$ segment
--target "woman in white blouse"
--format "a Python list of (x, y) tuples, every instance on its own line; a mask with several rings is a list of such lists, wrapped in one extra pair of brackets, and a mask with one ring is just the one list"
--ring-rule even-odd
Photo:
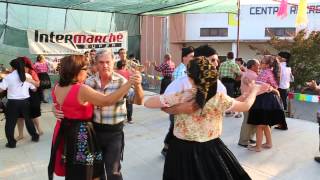
[(22, 115), (25, 120), (26, 127), (28, 131), (32, 138), (31, 139), (32, 141), (37, 142), (39, 141), (39, 136), (37, 133), (33, 123), (30, 117), (30, 113), (29, 90), (30, 89), (35, 91), (36, 89), (34, 85), (30, 83), (33, 80), (26, 78), (25, 70), (25, 64), (23, 60), (19, 56), (19, 58), (13, 60), (9, 63), (12, 67), (13, 71), (4, 78), (0, 85), (0, 92), (6, 90), (7, 90), (7, 95), (8, 103), (7, 101), (5, 116), (6, 116), (5, 131), (6, 137), (8, 141), (5, 147), (12, 148), (16, 148), (16, 141), (14, 137), (14, 131), (19, 115)]
[(250, 84), (251, 90), (243, 102), (238, 101), (228, 96), (223, 93), (217, 92), (217, 84), (218, 74), (214, 66), (204, 57), (198, 57), (190, 61), (187, 69), (189, 79), (193, 86), (193, 89), (186, 90), (183, 92), (167, 95), (153, 96), (146, 100), (144, 106), (151, 108), (170, 107), (175, 105), (181, 103), (194, 99), (200, 108), (192, 114), (180, 114), (175, 116), (174, 129), (174, 138), (171, 142), (166, 158), (164, 167), (163, 180), (193, 180), (232, 179), (236, 180), (245, 179), (251, 179), (228, 148), (224, 144), (220, 139), (222, 128), (223, 113), (227, 110), (240, 112), (247, 111), (253, 103), (257, 92), (268, 87)]

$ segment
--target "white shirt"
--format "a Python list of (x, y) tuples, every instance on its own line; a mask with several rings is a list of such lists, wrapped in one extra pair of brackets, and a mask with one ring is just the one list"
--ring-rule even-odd
[(30, 97), (29, 90), (30, 89), (36, 89), (36, 87), (30, 83), (25, 81), (25, 82), (22, 83), (20, 80), (18, 73), (15, 69), (14, 71), (6, 76), (0, 84), (0, 89), (4, 90), (8, 90), (7, 93), (7, 98), (10, 99), (25, 99)]
[(291, 68), (286, 66), (286, 62), (281, 62), (280, 64), (281, 68), (280, 79), (279, 88), (284, 89), (288, 89), (290, 86), (291, 69)]
[[(164, 94), (169, 94), (184, 91), (182, 90), (190, 89), (192, 88), (192, 84), (190, 82), (188, 78), (188, 76), (185, 76), (175, 80), (169, 84), (169, 85), (166, 89)], [(226, 88), (225, 87), (221, 82), (219, 79), (217, 82), (217, 92), (224, 93), (222, 94), (227, 94)]]

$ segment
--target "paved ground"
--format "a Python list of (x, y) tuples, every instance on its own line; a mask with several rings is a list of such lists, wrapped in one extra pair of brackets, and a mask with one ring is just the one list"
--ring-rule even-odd
[[(313, 122), (309, 121), (294, 119), (288, 119), (289, 131), (281, 131), (273, 130), (274, 147), (269, 150), (265, 150), (259, 153), (252, 152), (238, 146), (237, 142), (241, 124), (241, 119), (229, 118), (225, 118), (222, 139), (235, 155), (253, 179), (258, 180), (272, 179), (273, 180), (316, 180), (320, 179), (319, 165), (313, 159), (314, 155), (318, 154), (318, 141), (319, 143), (317, 124)], [(134, 117), (135, 123), (126, 125), (125, 130), (125, 142), (126, 140), (123, 168), (124, 179), (129, 180), (161, 180), (164, 160), (160, 154), (163, 139), (167, 131), (169, 125), (168, 116), (164, 113), (157, 110), (146, 109), (141, 106), (134, 106)], [(45, 134), (41, 137), (40, 142), (36, 143), (31, 142), (27, 133), (25, 131), (25, 138), (17, 144), (17, 149), (5, 149), (4, 122), (0, 120), (0, 180), (43, 180), (47, 179), (47, 167), (49, 156), (52, 131), (55, 121), (50, 111), (50, 105), (44, 105), (41, 126), (45, 129)], [(59, 180), (64, 178), (54, 178)], [(301, 115), (306, 115), (307, 112)]]

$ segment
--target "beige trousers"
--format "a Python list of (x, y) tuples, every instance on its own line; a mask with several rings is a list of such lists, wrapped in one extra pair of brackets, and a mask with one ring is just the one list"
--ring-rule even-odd
[(249, 145), (249, 140), (253, 138), (256, 132), (256, 127), (255, 125), (247, 124), (249, 112), (244, 112), (244, 117), (241, 127), (239, 142), (237, 143), (244, 145)]

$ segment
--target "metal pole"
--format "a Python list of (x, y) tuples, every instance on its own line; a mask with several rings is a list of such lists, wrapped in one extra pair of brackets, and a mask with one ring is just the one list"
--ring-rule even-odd
[(237, 51), (236, 55), (237, 59), (239, 57), (239, 53), (240, 39), (240, 0), (237, 0), (237, 5), (238, 9), (237, 16), (238, 17), (237, 22)]
[(68, 10), (67, 8), (65, 14), (64, 27), (64, 32), (66, 30), (67, 22)]

